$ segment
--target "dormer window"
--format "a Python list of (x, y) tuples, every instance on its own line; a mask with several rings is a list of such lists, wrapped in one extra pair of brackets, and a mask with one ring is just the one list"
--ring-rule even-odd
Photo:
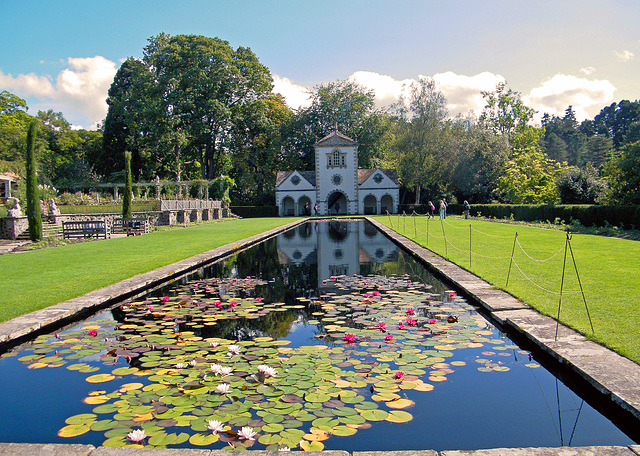
[(341, 152), (339, 149), (334, 149), (331, 153), (327, 154), (327, 168), (346, 168), (346, 153)]

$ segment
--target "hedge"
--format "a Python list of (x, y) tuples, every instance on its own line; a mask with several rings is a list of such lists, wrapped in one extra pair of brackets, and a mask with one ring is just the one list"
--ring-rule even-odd
[[(513, 219), (518, 221), (539, 222), (548, 222), (552, 223), (561, 222), (568, 224), (574, 221), (578, 221), (584, 226), (614, 226), (630, 229), (640, 228), (640, 206), (628, 205), (624, 206), (606, 205), (518, 205), (493, 204), (471, 204), (471, 216), (480, 216), (498, 219)], [(428, 210), (426, 205), (401, 205), (399, 209), (400, 213), (410, 214), (414, 212), (424, 215)], [(447, 214), (458, 215), (463, 214), (463, 204), (449, 204), (447, 210)], [(438, 214), (437, 206), (434, 214)]]
[(232, 213), (239, 216), (243, 218), (279, 217), (278, 206), (229, 206)]

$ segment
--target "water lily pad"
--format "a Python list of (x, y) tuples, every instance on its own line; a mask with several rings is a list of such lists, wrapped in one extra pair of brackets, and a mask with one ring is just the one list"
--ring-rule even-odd
[(74, 437), (85, 434), (91, 430), (91, 425), (86, 423), (84, 424), (70, 424), (66, 426), (59, 430), (57, 434), (59, 437), (68, 438)]
[(111, 374), (98, 374), (86, 378), (85, 381), (89, 382), (90, 383), (101, 383), (110, 381), (116, 378), (115, 377), (115, 376)]
[(392, 410), (386, 420), (387, 421), (395, 423), (405, 423), (410, 421), (414, 418), (410, 413), (400, 410)]
[(382, 421), (386, 419), (388, 417), (389, 413), (383, 410), (377, 409), (373, 410), (365, 410), (361, 412), (361, 415), (368, 421)]
[(198, 446), (207, 446), (213, 444), (219, 440), (219, 435), (210, 433), (208, 434), (202, 434), (198, 433), (193, 435), (189, 438), (189, 442), (193, 445)]
[(318, 441), (314, 441), (310, 442), (305, 440), (300, 443), (300, 448), (304, 451), (323, 451), (324, 449), (324, 444)]

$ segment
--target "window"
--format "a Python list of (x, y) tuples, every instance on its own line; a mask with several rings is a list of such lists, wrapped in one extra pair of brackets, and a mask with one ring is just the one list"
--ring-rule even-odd
[(346, 167), (346, 153), (341, 152), (339, 149), (334, 149), (331, 153), (327, 154), (327, 168), (333, 168), (337, 167), (344, 168)]

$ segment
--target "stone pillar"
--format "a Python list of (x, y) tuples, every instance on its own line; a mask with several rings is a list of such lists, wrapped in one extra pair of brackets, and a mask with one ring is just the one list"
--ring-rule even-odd
[(193, 222), (198, 222), (202, 221), (202, 214), (200, 210), (195, 209), (191, 211), (190, 216), (190, 221)]
[(202, 210), (202, 214), (201, 216), (203, 221), (209, 221), (213, 219), (213, 211), (210, 209), (204, 209)]
[(177, 223), (181, 223), (184, 224), (188, 222), (189, 220), (189, 213), (185, 210), (181, 210), (177, 212)]
[(213, 210), (214, 219), (222, 219), (223, 217), (222, 213), (222, 209), (218, 208), (214, 209)]

